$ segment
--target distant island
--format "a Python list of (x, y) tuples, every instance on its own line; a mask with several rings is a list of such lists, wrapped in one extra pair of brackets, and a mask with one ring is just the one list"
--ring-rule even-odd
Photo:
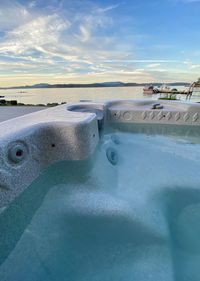
[[(82, 84), (72, 84), (74, 83), (66, 84), (53, 84), (43, 83), (31, 85), (22, 86), (6, 87), (0, 87), (1, 90), (12, 89), (27, 89), (46, 88), (88, 88), (107, 87), (142, 87), (152, 85), (158, 87), (163, 85), (163, 83), (128, 83), (120, 82), (116, 81), (118, 82), (109, 82)], [(188, 87), (190, 84), (191, 83), (181, 82), (175, 82), (173, 83), (165, 83), (165, 85), (170, 86), (184, 86)]]

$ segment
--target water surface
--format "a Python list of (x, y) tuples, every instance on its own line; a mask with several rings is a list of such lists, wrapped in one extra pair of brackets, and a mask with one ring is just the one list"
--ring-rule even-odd
[[(143, 95), (143, 87), (108, 87), (104, 88), (66, 88), (44, 89), (29, 89), (23, 90), (16, 89), (4, 90), (0, 90), (0, 95), (5, 95), (5, 98), (9, 100), (16, 100), (19, 102), (27, 104), (44, 104), (57, 102), (58, 103), (65, 102), (69, 103), (74, 102), (78, 102), (85, 99), (86, 100), (99, 101), (113, 99), (124, 99), (147, 98), (151, 98), (155, 99), (160, 95), (147, 96)], [(196, 101), (200, 101), (200, 93), (194, 93), (192, 99), (192, 100)], [(182, 96), (181, 99), (185, 100), (185, 96)], [(24, 91), (27, 93), (20, 93), (20, 91)], [(182, 89), (185, 87), (177, 87)]]
[[(158, 135), (151, 132), (145, 133), (131, 133), (127, 131), (121, 132), (116, 130), (105, 133), (95, 154), (91, 158), (84, 161), (62, 162), (48, 168), (1, 216), (0, 225), (1, 230), (0, 275), (0, 281), (19, 281), (23, 280), (34, 281), (152, 281), (199, 281), (200, 271), (200, 229), (199, 225), (200, 215), (200, 188), (199, 184), (200, 156), (200, 146), (199, 135), (188, 135), (187, 129), (181, 136), (175, 133)], [(117, 160), (114, 164), (108, 156), (108, 149), (112, 149), (117, 155)]]

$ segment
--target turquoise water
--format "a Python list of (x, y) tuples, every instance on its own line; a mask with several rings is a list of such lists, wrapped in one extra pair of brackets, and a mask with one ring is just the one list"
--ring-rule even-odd
[(48, 168), (5, 212), (0, 215), (0, 281), (50, 281), (106, 281), (110, 280), (121, 281), (159, 281), (163, 280), (192, 281), (199, 281), (200, 271), (200, 164), (200, 134), (196, 132), (193, 136), (190, 129), (183, 131), (162, 129), (158, 135), (158, 131), (137, 129), (120, 131), (116, 128), (103, 134), (98, 148), (94, 155), (84, 161), (58, 163)]

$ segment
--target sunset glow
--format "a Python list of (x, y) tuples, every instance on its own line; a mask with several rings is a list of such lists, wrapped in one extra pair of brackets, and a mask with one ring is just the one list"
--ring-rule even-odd
[(24, 0), (0, 0), (0, 87), (41, 83), (88, 83), (110, 81), (135, 82), (174, 82), (179, 81), (188, 82), (198, 79), (200, 70), (200, 19), (199, 15), (200, 1), (184, 0), (174, 0), (152, 1), (146, 0), (136, 1), (128, 0), (119, 2), (112, 0), (105, 1), (71, 0), (51, 0), (47, 1), (41, 0), (30, 1)]

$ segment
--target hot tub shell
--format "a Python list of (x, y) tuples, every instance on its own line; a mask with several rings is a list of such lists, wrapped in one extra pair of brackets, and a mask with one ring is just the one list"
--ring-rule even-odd
[(154, 105), (159, 101), (148, 100), (116, 100), (103, 103), (82, 103), (70, 105), (63, 105), (30, 114), (0, 123), (0, 209), (3, 210), (36, 178), (44, 168), (56, 162), (64, 160), (82, 160), (87, 158), (93, 153), (99, 142), (99, 130), (106, 124), (144, 124), (190, 126), (200, 129), (200, 104), (196, 103), (184, 103), (173, 101), (163, 101), (159, 102), (158, 110)]

